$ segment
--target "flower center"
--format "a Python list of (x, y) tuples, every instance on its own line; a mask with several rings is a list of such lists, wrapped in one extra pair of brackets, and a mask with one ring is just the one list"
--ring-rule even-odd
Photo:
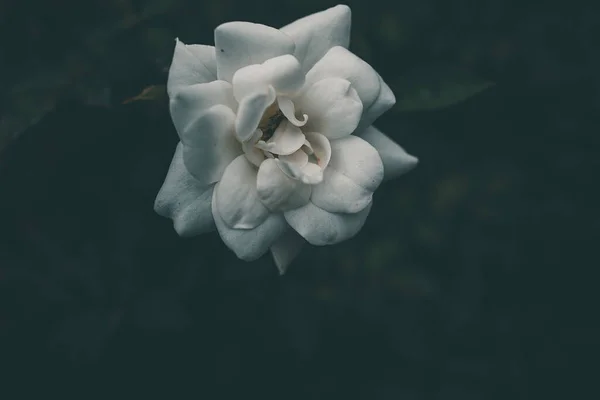
[[(319, 134), (310, 132), (306, 134), (302, 131), (301, 127), (305, 126), (308, 120), (308, 114), (302, 114), (302, 120), (297, 118), (294, 104), (290, 97), (280, 96), (266, 108), (257, 124), (257, 128), (249, 140), (242, 142), (242, 148), (248, 160), (259, 169), (265, 159), (274, 159), (282, 172), (289, 178), (313, 185), (323, 181), (323, 171), (328, 161), (322, 162), (323, 151), (328, 152), (329, 142), (323, 137), (326, 144), (324, 149)], [(312, 138), (316, 140), (314, 148), (311, 142)]]
[(270, 139), (281, 122), (283, 122), (286, 118), (282, 111), (278, 107), (276, 101), (268, 107), (260, 121), (258, 127), (263, 133), (260, 140), (266, 141)]

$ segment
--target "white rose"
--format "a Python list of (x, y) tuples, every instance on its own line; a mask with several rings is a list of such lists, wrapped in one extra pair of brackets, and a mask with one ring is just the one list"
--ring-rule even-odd
[(216, 227), (223, 241), (241, 260), (255, 260), (270, 250), (282, 274), (305, 242), (315, 245), (335, 244), (352, 237), (362, 228), (372, 205), (372, 195), (384, 178), (396, 177), (414, 167), (418, 160), (370, 124), (393, 105), (396, 99), (390, 89), (369, 65), (348, 50), (351, 14), (348, 6), (339, 6), (308, 16), (280, 29), (244, 22), (229, 22), (215, 29), (215, 46), (186, 45), (177, 40), (167, 86), (172, 118), (180, 139), (167, 176), (155, 202), (156, 213), (173, 219), (175, 229), (180, 236), (189, 236), (207, 232)]

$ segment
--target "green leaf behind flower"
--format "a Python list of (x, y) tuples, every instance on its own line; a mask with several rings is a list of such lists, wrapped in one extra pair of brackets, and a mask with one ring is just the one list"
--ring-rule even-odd
[(404, 112), (419, 111), (439, 109), (451, 106), (466, 100), (494, 85), (494, 83), (474, 76), (467, 72), (454, 67), (444, 66), (429, 66), (414, 70), (406, 74), (393, 84), (393, 88), (397, 97), (396, 110)]

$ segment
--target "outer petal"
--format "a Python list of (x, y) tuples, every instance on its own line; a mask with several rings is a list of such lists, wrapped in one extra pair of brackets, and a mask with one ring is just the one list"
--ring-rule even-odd
[[(178, 91), (170, 100), (170, 110), (172, 119), (176, 129), (182, 141), (189, 145), (196, 146), (202, 144), (205, 132), (192, 129), (192, 125), (202, 119), (206, 119), (205, 123), (215, 125), (213, 127), (222, 131), (231, 130), (232, 126), (228, 116), (234, 115), (235, 105), (231, 83), (223, 81), (213, 81), (208, 83), (198, 84), (186, 87)], [(196, 126), (197, 129), (202, 126)]]
[(273, 212), (292, 209), (305, 205), (309, 200), (311, 192), (311, 186), (304, 184), (298, 180), (292, 179), (285, 175), (278, 166), (275, 159), (266, 159), (260, 166), (258, 171), (256, 184), (258, 196), (264, 205)]
[(170, 98), (178, 91), (183, 88), (196, 84), (209, 82), (217, 79), (217, 71), (215, 51), (214, 46), (198, 45), (187, 45), (176, 39), (176, 43), (173, 58), (169, 72), (167, 87), (167, 91)]
[(211, 136), (210, 139), (206, 141), (206, 145), (202, 147), (195, 147), (183, 146), (183, 159), (188, 172), (202, 184), (211, 184), (217, 182), (221, 179), (226, 168), (234, 159), (242, 153), (239, 143), (234, 139), (232, 135), (228, 135), (225, 137), (215, 137)]
[(229, 106), (232, 100), (231, 85), (223, 81), (214, 81), (209, 83), (193, 85), (178, 91), (170, 101), (170, 108), (173, 122), (184, 146), (183, 156), (185, 165), (190, 173), (203, 184), (209, 184), (219, 181), (227, 165), (242, 152), (240, 144), (235, 140), (234, 131), (235, 114)]
[(311, 244), (319, 246), (324, 245), (335, 244), (350, 238), (357, 234), (363, 226), (370, 211), (372, 203), (358, 213), (353, 214), (331, 213), (320, 208), (310, 202), (306, 206), (293, 210), (284, 213), (285, 218), (292, 228)]
[(330, 212), (349, 213), (357, 213), (371, 203), (373, 192), (355, 183), (351, 179), (332, 168), (327, 168), (324, 172), (323, 181), (319, 184), (314, 186), (311, 200), (314, 204), (323, 209)]
[(380, 90), (380, 83), (379, 76), (373, 68), (367, 63), (346, 49), (338, 46), (330, 49), (311, 69), (306, 76), (306, 88), (320, 80), (333, 77), (342, 78), (348, 80), (356, 91), (363, 105), (363, 109), (369, 109), (379, 96)]
[(329, 139), (337, 139), (351, 134), (357, 127), (363, 111), (363, 105), (356, 91), (347, 80), (340, 78), (326, 78), (315, 83), (306, 90), (297, 100), (298, 108), (310, 117), (305, 129), (321, 133)]
[(380, 83), (380, 91), (378, 96), (374, 103), (367, 109), (363, 110), (363, 114), (357, 130), (359, 132), (371, 125), (376, 119), (388, 110), (393, 107), (396, 102), (395, 96), (389, 86), (384, 82), (382, 78), (378, 75)]
[(274, 242), (270, 249), (275, 263), (281, 275), (285, 273), (289, 265), (300, 252), (306, 241), (292, 229), (288, 228), (285, 233)]
[(330, 162), (324, 173), (323, 182), (313, 188), (311, 200), (315, 205), (329, 212), (355, 213), (363, 209), (371, 203), (372, 195), (383, 179), (384, 173), (383, 165), (379, 155), (375, 149), (365, 141), (355, 136), (348, 137), (331, 142), (332, 154)]
[(180, 142), (177, 147), (167, 175), (154, 203), (154, 210), (160, 215), (172, 219), (177, 233), (181, 236), (192, 236), (211, 231), (214, 227), (211, 209), (211, 202), (214, 185), (204, 186), (189, 174), (183, 163), (183, 147)]
[(384, 169), (384, 179), (387, 180), (395, 178), (413, 169), (418, 163), (418, 159), (407, 153), (404, 149), (372, 125), (358, 135), (363, 139), (373, 146), (378, 152), (382, 160)]
[(231, 82), (234, 74), (239, 68), (254, 64), (260, 64), (269, 59), (286, 54), (293, 54), (295, 47), (294, 41), (286, 34), (276, 29), (264, 25), (245, 22), (227, 22), (215, 28), (215, 42), (218, 79), (225, 80)]
[(236, 71), (233, 76), (232, 80), (234, 95), (237, 101), (242, 101), (243, 98), (269, 85), (273, 86), (277, 93), (281, 94), (290, 93), (294, 93), (303, 87), (305, 80), (305, 74), (301, 71), (301, 67), (299, 62), (293, 55), (288, 54), (270, 59), (261, 64), (254, 64), (246, 66)]
[(349, 178), (359, 185), (371, 191), (375, 191), (383, 179), (383, 165), (379, 155), (375, 148), (361, 138), (354, 136), (350, 136), (345, 138), (333, 141), (331, 143), (332, 152), (331, 159), (327, 168), (332, 168), (336, 170)]
[(292, 37), (296, 44), (296, 48), (294, 54), (301, 62), (303, 71), (306, 72), (331, 48), (335, 46), (341, 46), (347, 48), (350, 42), (351, 12), (349, 7), (345, 5), (338, 5), (323, 11), (307, 16), (292, 23), (282, 28), (281, 31)]
[(218, 200), (217, 208), (223, 221), (229, 226), (236, 229), (253, 229), (265, 221), (269, 214), (269, 210), (262, 204), (257, 195), (256, 186), (257, 174), (255, 169), (249, 162), (245, 156), (239, 156), (226, 168), (217, 190)]
[(225, 244), (241, 259), (247, 261), (252, 261), (257, 259), (264, 254), (283, 233), (289, 228), (282, 214), (271, 214), (260, 224), (253, 229), (248, 230), (234, 229), (227, 225), (223, 220), (220, 213), (217, 209), (219, 202), (217, 196), (219, 189), (220, 183), (218, 183), (213, 193), (212, 208), (212, 212), (216, 226), (220, 236)]

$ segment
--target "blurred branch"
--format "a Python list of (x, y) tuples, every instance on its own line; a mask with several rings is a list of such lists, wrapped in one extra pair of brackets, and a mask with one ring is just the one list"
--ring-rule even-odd
[(167, 94), (166, 89), (166, 85), (152, 85), (143, 89), (142, 92), (135, 96), (127, 99), (122, 102), (122, 104), (127, 104), (138, 101), (148, 101), (161, 99), (166, 98)]

